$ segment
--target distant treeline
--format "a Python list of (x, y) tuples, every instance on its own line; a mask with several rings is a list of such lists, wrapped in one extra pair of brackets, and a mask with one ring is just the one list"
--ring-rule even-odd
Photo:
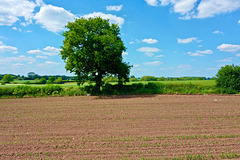
[[(12, 75), (13, 79), (18, 80), (32, 80), (44, 78), (47, 80), (51, 77), (54, 77), (56, 79), (60, 77), (63, 79), (61, 80), (77, 80), (77, 77), (76, 76), (72, 76), (58, 75), (44, 75), (42, 76), (37, 74), (28, 76), (21, 75), (23, 76), (19, 75), (9, 74)], [(0, 74), (0, 80), (2, 80), (5, 74)]]
[[(217, 78), (213, 77), (211, 78), (203, 77), (161, 77), (149, 76), (145, 76), (137, 78), (135, 76), (131, 76), (129, 80), (131, 81), (129, 82), (145, 81), (181, 81), (198, 80), (214, 80)], [(118, 78), (116, 77), (104, 77), (103, 80), (103, 82), (117, 82), (118, 80)]]

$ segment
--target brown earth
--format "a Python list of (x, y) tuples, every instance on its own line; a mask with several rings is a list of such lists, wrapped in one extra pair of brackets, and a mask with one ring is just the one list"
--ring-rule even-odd
[(141, 159), (157, 158), (162, 159), (180, 158), (189, 157), (203, 159), (218, 159), (231, 158), (236, 159), (240, 158), (240, 96), (202, 95), (151, 95), (146, 96), (88, 97), (60, 97), (38, 98), (6, 99), (0, 99), (0, 159)]

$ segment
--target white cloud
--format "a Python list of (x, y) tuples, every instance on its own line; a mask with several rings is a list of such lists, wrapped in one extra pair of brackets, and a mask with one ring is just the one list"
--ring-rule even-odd
[(223, 34), (223, 32), (221, 31), (220, 31), (217, 30), (212, 33), (216, 34)]
[(19, 27), (19, 29), (16, 27), (12, 27), (12, 29), (20, 32), (22, 31)]
[(150, 38), (151, 39), (144, 39), (141, 41), (149, 44), (153, 44), (158, 42), (158, 40)]
[(26, 66), (24, 64), (20, 63), (15, 63), (17, 64), (13, 64), (13, 66)]
[(7, 46), (3, 44), (4, 43), (0, 41), (0, 53), (11, 52), (15, 54), (18, 53), (18, 49), (15, 47), (11, 46)]
[(160, 70), (168, 70), (177, 69), (174, 67), (169, 67), (165, 68), (160, 68)]
[(1, 57), (0, 60), (0, 64), (7, 64), (15, 62), (19, 62), (17, 63), (22, 62), (26, 62), (31, 63), (35, 62), (35, 59), (32, 57), (27, 57), (23, 55), (21, 55), (17, 57)]
[(39, 6), (43, 6), (44, 4), (45, 3), (41, 0), (36, 0), (36, 5)]
[(134, 41), (130, 41), (132, 42), (129, 42), (129, 44), (134, 44)]
[(165, 57), (162, 55), (156, 55), (158, 56), (154, 56), (157, 58)]
[(50, 61), (46, 61), (45, 64), (50, 65), (61, 65), (61, 63), (54, 62)]
[(43, 5), (40, 9), (40, 10), (34, 17), (34, 18), (36, 21), (36, 23), (41, 24), (43, 29), (44, 28), (47, 29), (47, 30), (55, 33), (60, 32), (66, 30), (65, 28), (65, 24), (66, 26), (68, 22), (71, 22), (75, 20), (76, 16), (63, 8), (50, 5)]
[(128, 55), (128, 52), (123, 52), (122, 54), (123, 56)]
[(186, 70), (191, 70), (192, 68), (192, 66), (187, 64), (185, 65), (180, 65), (176, 68)]
[(158, 4), (158, 1), (156, 0), (144, 0), (146, 1), (148, 5), (155, 6), (159, 5)]
[[(202, 18), (213, 17), (220, 14), (227, 13), (234, 11), (240, 8), (240, 1), (238, 0), (190, 0), (160, 0), (162, 6), (170, 5), (174, 7), (170, 10), (173, 10), (173, 12), (178, 13), (181, 15), (180, 19)], [(149, 5), (156, 6), (158, 5), (158, 1), (156, 0), (145, 0)]]
[(227, 58), (222, 60), (218, 60), (215, 62), (233, 62), (231, 61), (235, 58), (231, 57), (229, 58)]
[(217, 68), (207, 68), (206, 70), (210, 71), (219, 70)]
[(240, 53), (239, 53), (235, 55), (238, 57), (240, 57)]
[(119, 24), (121, 27), (124, 23), (124, 19), (122, 17), (118, 17), (115, 15), (109, 14), (105, 14), (101, 12), (96, 12), (86, 15), (82, 16), (87, 19), (89, 18), (100, 17), (103, 19), (109, 19), (109, 22), (115, 24)]
[(32, 54), (43, 54), (43, 51), (42, 51), (38, 49), (36, 50), (31, 50), (27, 51), (27, 53)]
[(237, 22), (240, 23), (240, 20)]
[(48, 57), (47, 56), (43, 56), (37, 55), (36, 58), (44, 59), (48, 59)]
[(201, 51), (197, 50), (199, 51), (195, 51), (198, 53), (205, 54), (213, 54), (213, 51), (208, 49), (207, 50)]
[(20, 18), (24, 18), (24, 23), (28, 24), (32, 22), (31, 20), (32, 20), (34, 9), (36, 6), (36, 4), (34, 2), (26, 0), (1, 0), (0, 3), (0, 25), (5, 25), (10, 26), (14, 24), (16, 22), (20, 20)]
[(31, 50), (27, 51), (27, 53), (32, 54), (43, 55), (54, 56), (59, 54), (61, 50), (61, 49), (56, 48), (54, 47), (48, 46), (44, 48), (43, 51), (38, 49), (34, 50)]
[(145, 53), (145, 55), (150, 57), (154, 56), (154, 53)]
[(196, 53), (190, 53), (190, 56), (204, 56), (202, 54)]
[(201, 42), (201, 40), (199, 40), (195, 37), (191, 37), (191, 38), (182, 39), (178, 38), (177, 37), (178, 43), (185, 44), (190, 43), (194, 41), (199, 42)]
[(198, 12), (198, 13), (195, 17), (197, 18), (201, 18), (212, 17), (216, 15), (224, 13), (231, 12), (240, 8), (240, 1), (238, 0), (202, 0), (197, 8)]
[(157, 48), (149, 47), (142, 47), (138, 49), (137, 50), (137, 51), (142, 52), (160, 52), (161, 50)]
[(134, 65), (132, 66), (134, 67), (140, 67), (142, 65), (136, 64)]
[(240, 45), (227, 44), (223, 44), (217, 47), (217, 49), (221, 50), (219, 51), (230, 52), (236, 52), (240, 50)]
[(153, 62), (146, 62), (142, 64), (144, 65), (153, 66), (157, 66), (163, 64), (163, 62), (159, 61), (155, 61)]
[(122, 9), (123, 5), (118, 5), (120, 6), (108, 6), (106, 7), (107, 11), (120, 11)]
[(161, 4), (162, 6), (169, 5), (170, 1), (171, 0), (160, 0), (161, 2)]
[(208, 49), (206, 50), (201, 51), (199, 50), (197, 51), (193, 53), (194, 52), (189, 52), (186, 54), (189, 54), (191, 56), (205, 56), (202, 54), (213, 54), (213, 51)]
[(194, 8), (194, 4), (198, 1), (196, 0), (176, 0), (178, 1), (172, 0), (172, 2), (174, 5), (174, 12), (179, 13), (182, 15), (186, 14), (187, 13), (193, 9)]
[(43, 50), (51, 52), (55, 52), (58, 53), (62, 50), (54, 47), (48, 46), (43, 49)]

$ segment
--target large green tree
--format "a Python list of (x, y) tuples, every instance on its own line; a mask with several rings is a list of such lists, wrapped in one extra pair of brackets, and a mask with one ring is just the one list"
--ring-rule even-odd
[(66, 70), (74, 73), (77, 75), (79, 83), (83, 83), (88, 80), (89, 76), (92, 76), (96, 83), (96, 87), (99, 92), (100, 88), (103, 84), (102, 79), (104, 75), (113, 75), (118, 77), (120, 84), (129, 80), (130, 68), (132, 67), (127, 63), (123, 61), (122, 54), (126, 49), (122, 40), (120, 36), (120, 29), (118, 25), (109, 23), (109, 20), (105, 20), (99, 17), (86, 19), (82, 18), (81, 19), (77, 19), (73, 22), (69, 22), (66, 27), (68, 30), (63, 33), (64, 39), (62, 48), (61, 53), (62, 58), (66, 63)]
[(12, 82), (13, 80), (13, 76), (9, 74), (8, 74), (4, 75), (4, 76), (2, 80), (3, 82), (8, 83)]
[(221, 67), (221, 68), (216, 75), (216, 85), (219, 87), (225, 88), (229, 88), (240, 91), (240, 66), (232, 65), (227, 65), (223, 67)]

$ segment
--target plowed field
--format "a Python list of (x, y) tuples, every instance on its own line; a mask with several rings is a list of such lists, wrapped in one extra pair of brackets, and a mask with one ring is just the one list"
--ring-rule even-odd
[(151, 96), (129, 96), (107, 97), (61, 97), (39, 98), (5, 99), (0, 99), (0, 159), (159, 159), (169, 159), (173, 158), (184, 159), (240, 159), (240, 96), (202, 95), (153, 95)]

